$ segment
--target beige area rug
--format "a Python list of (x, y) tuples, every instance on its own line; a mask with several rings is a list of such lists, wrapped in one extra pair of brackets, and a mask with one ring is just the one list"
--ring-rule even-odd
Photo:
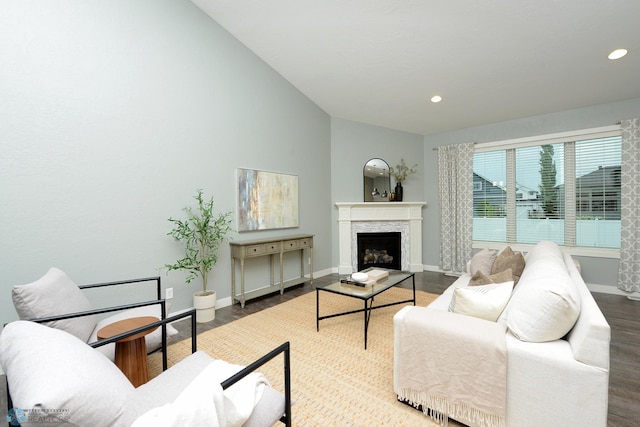
[[(368, 349), (364, 350), (364, 317), (362, 313), (321, 320), (319, 333), (316, 330), (316, 292), (312, 292), (289, 301), (198, 335), (198, 348), (217, 358), (244, 366), (286, 341), (291, 342), (291, 365), (293, 426), (429, 426), (437, 425), (419, 411), (397, 401), (393, 388), (393, 315), (407, 304), (392, 306), (372, 311), (369, 327)], [(363, 301), (324, 292), (320, 292), (321, 315), (363, 308)], [(279, 356), (261, 369), (275, 388), (282, 390), (283, 357)], [(168, 352), (169, 366), (188, 356), (191, 350), (190, 339), (169, 346)], [(375, 298), (376, 305), (410, 298), (411, 289), (393, 288)], [(417, 291), (417, 305), (427, 306), (437, 296)], [(162, 369), (159, 354), (150, 358), (150, 373), (153, 377)]]

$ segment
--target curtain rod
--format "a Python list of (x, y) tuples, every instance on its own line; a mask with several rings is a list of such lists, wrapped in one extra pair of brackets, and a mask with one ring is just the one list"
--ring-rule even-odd
[[(440, 147), (440, 146), (436, 147), (434, 147), (433, 146), (432, 151), (437, 151)], [(620, 121), (618, 121), (614, 124), (620, 126), (622, 122)], [(473, 145), (479, 144), (474, 142)]]

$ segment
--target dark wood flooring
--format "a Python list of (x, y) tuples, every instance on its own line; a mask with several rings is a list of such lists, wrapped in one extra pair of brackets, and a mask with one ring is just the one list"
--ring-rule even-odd
[[(595, 299), (611, 327), (609, 406), (608, 425), (618, 427), (634, 427), (640, 425), (640, 301), (632, 301), (623, 296), (598, 293), (593, 293)], [(278, 293), (247, 302), (243, 308), (238, 304), (216, 310), (216, 319), (209, 323), (196, 325), (198, 333), (211, 329), (315, 290), (315, 285), (336, 282), (339, 278), (337, 273), (314, 279), (314, 284), (307, 283), (286, 290), (283, 296)], [(416, 289), (440, 295), (457, 278), (443, 274), (432, 272), (416, 273)], [(180, 322), (175, 325), (180, 332), (173, 340), (190, 337), (190, 325), (186, 322)], [(410, 282), (401, 286), (411, 287)]]

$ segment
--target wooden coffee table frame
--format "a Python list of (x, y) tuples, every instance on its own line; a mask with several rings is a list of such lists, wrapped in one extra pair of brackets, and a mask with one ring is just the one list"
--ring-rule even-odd
[[(355, 285), (344, 285), (339, 282), (333, 283), (329, 285), (316, 287), (316, 321), (317, 331), (319, 331), (320, 320), (357, 313), (364, 313), (364, 349), (367, 350), (367, 339), (371, 310), (412, 302), (415, 307), (416, 302), (415, 273), (396, 271), (390, 271), (389, 277), (373, 286), (363, 287), (361, 288)], [(323, 291), (345, 296), (362, 300), (364, 303), (364, 308), (322, 316), (320, 316), (320, 291)], [(377, 306), (373, 306), (375, 296), (380, 294), (393, 287), (409, 279), (410, 277), (412, 281), (413, 296), (412, 299), (389, 303)]]

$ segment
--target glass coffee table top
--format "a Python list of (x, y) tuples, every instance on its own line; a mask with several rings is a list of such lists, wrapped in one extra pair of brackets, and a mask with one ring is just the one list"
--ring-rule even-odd
[(388, 289), (413, 276), (415, 274), (394, 270), (388, 270), (390, 275), (386, 278), (370, 285), (366, 285), (362, 287), (357, 285), (337, 282), (322, 286), (316, 286), (320, 289), (331, 292), (363, 299), (368, 299)]

